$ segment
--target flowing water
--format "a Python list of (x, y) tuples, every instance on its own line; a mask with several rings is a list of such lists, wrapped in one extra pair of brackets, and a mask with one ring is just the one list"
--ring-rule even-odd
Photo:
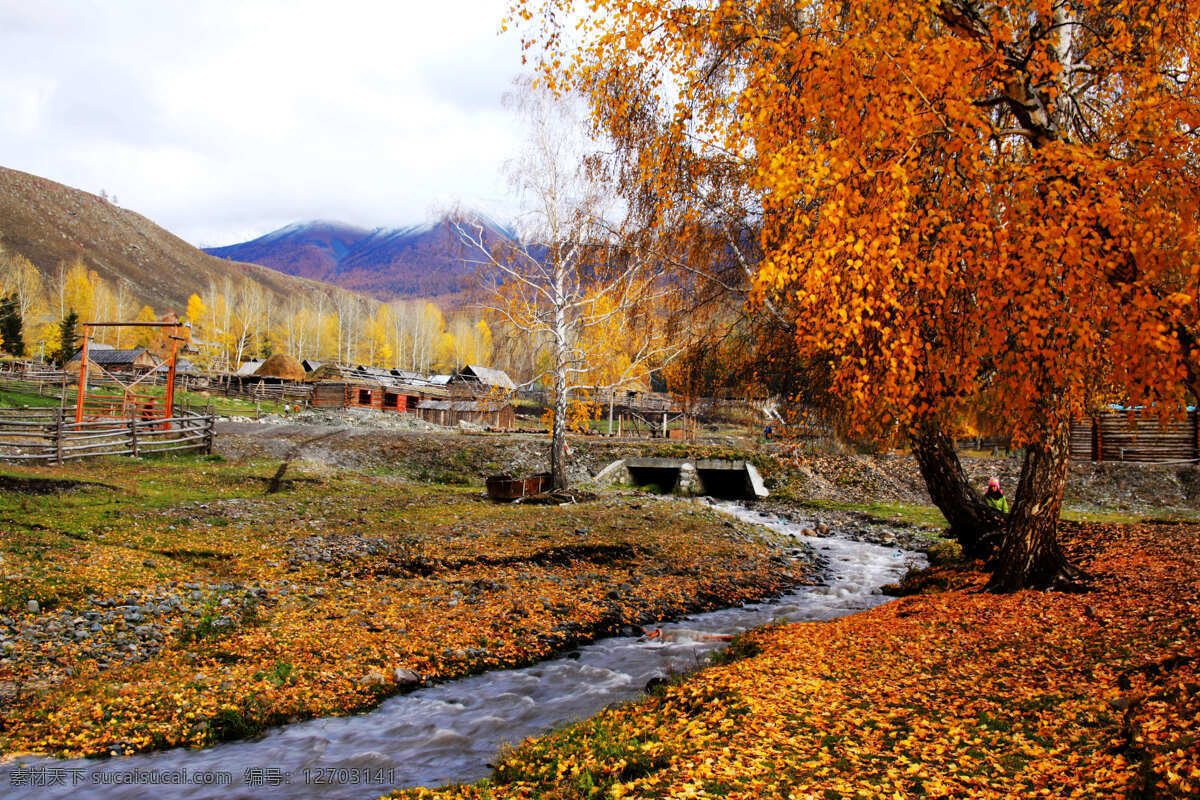
[[(833, 537), (804, 540), (826, 561), (825, 585), (800, 588), (770, 601), (698, 615), (661, 627), (665, 635), (654, 641), (622, 636), (600, 640), (566, 657), (519, 669), (492, 672), (390, 698), (373, 711), (349, 717), (324, 718), (275, 728), (257, 739), (222, 744), (203, 750), (177, 749), (104, 761), (28, 759), (0, 764), (0, 795), (8, 800), (63, 798), (160, 798), (167, 800), (266, 798), (374, 798), (394, 788), (474, 781), (489, 775), (489, 763), (503, 745), (591, 715), (610, 704), (635, 698), (651, 680), (694, 668), (725, 643), (704, 638), (710, 634), (732, 634), (772, 622), (824, 620), (871, 608), (887, 600), (877, 587), (897, 580), (917, 556), (902, 550)], [(730, 503), (719, 503), (721, 510), (788, 535), (812, 523), (791, 523)]]

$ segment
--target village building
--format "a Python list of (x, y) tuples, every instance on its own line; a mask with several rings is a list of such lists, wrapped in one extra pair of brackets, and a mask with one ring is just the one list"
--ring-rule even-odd
[(325, 364), (309, 375), (307, 380), (314, 384), (311, 403), (314, 407), (335, 408), (372, 408), (382, 411), (413, 413), (423, 399), (431, 395), (440, 396), (445, 394), (444, 390), (437, 390), (427, 386), (415, 386), (398, 377), (390, 370), (359, 365), (351, 366)]
[[(89, 372), (94, 366), (108, 372), (114, 372), (140, 374), (158, 368), (158, 361), (143, 347), (129, 349), (97, 348), (89, 343), (88, 354)], [(66, 367), (68, 371), (79, 372), (82, 350), (68, 360)]]
[(421, 419), (436, 424), (453, 428), (463, 422), (486, 428), (509, 430), (515, 426), (516, 408), (508, 401), (483, 399), (471, 400), (456, 399), (441, 400), (429, 400), (421, 401), (416, 410)]
[(475, 395), (493, 394), (491, 395), (507, 394), (515, 391), (516, 385), (508, 375), (502, 370), (476, 365), (467, 365), (456, 371), (450, 378), (448, 384), (456, 393), (464, 390), (468, 393)]
[(1097, 462), (1118, 461), (1157, 463), (1193, 463), (1200, 457), (1200, 417), (1194, 407), (1189, 407), (1184, 414), (1161, 417), (1154, 409), (1113, 406), (1104, 411), (1072, 422), (1070, 432), (1070, 454), (1073, 459)]
[[(183, 375), (192, 376), (199, 375), (200, 371), (194, 363), (186, 358), (177, 358), (176, 365), (176, 376)], [(155, 368), (156, 374), (166, 377), (170, 369), (170, 365), (164, 362)], [(91, 354), (91, 350), (95, 345), (89, 345), (89, 354)]]

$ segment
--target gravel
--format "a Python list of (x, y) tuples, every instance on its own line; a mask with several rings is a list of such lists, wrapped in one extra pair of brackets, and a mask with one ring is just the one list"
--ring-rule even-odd
[(73, 664), (82, 659), (93, 659), (101, 671), (153, 658), (172, 637), (228, 632), (240, 626), (259, 604), (274, 604), (277, 592), (268, 587), (229, 583), (160, 586), (144, 592), (132, 591), (124, 597), (89, 597), (86, 606), (41, 611), (32, 600), (25, 615), (0, 616), (0, 672), (32, 676), (25, 680), (0, 682), (0, 702), (25, 693), (59, 683), (74, 672)]

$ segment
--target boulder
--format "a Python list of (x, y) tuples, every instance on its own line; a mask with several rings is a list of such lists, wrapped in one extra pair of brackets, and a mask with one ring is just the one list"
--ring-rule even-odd
[(405, 668), (395, 668), (393, 676), (396, 683), (402, 686), (413, 686), (421, 684), (422, 680), (420, 676), (412, 670)]
[(377, 687), (386, 684), (386, 677), (381, 673), (377, 671), (370, 671), (358, 679), (358, 685), (368, 687)]

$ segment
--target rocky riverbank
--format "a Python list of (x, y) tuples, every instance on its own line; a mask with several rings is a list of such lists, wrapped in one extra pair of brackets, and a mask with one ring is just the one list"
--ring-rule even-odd
[[(563, 506), (495, 505), (474, 489), (414, 483), (386, 475), (340, 475), (294, 463), (281, 473), (276, 462), (223, 463), (205, 458), (78, 465), (57, 470), (16, 470), (31, 491), (0, 493), (0, 515), (11, 523), (0, 552), (5, 580), (0, 591), (0, 751), (98, 756), (247, 737), (275, 723), (368, 709), (385, 697), (423, 684), (536, 661), (625, 628), (767, 597), (814, 576), (803, 546), (787, 545), (795, 560), (762, 541), (759, 529), (695, 504), (619, 495)], [(42, 477), (77, 481), (69, 492), (40, 492)]]

